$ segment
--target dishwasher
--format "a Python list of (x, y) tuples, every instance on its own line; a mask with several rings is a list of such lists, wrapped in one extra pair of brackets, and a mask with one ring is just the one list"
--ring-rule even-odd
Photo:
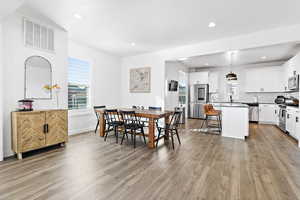
[(252, 122), (258, 122), (259, 120), (259, 108), (258, 103), (247, 103), (247, 104), (249, 107), (249, 121)]

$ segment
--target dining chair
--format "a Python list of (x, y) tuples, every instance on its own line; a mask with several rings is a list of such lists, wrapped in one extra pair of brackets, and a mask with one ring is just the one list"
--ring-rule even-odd
[(123, 141), (126, 135), (128, 141), (128, 133), (129, 131), (131, 135), (131, 139), (132, 139), (134, 144), (134, 148), (136, 148), (136, 136), (138, 135), (142, 136), (145, 143), (146, 145), (146, 140), (144, 131), (144, 127), (136, 115), (135, 111), (120, 111), (120, 113), (122, 117), (124, 128), (124, 133), (121, 142), (122, 145), (123, 143)]
[[(221, 114), (222, 114), (220, 110), (215, 110), (212, 104), (205, 104), (204, 107), (205, 120), (202, 122), (201, 129), (203, 126), (205, 122), (207, 128), (211, 127), (215, 127), (218, 128), (218, 132), (221, 133), (222, 131), (222, 127)], [(210, 121), (212, 117), (215, 117), (217, 120), (217, 126), (213, 126), (209, 125), (209, 119)]]
[(93, 106), (94, 110), (97, 120), (96, 128), (95, 129), (95, 133), (96, 133), (99, 126), (99, 119), (100, 117), (98, 112), (95, 111), (98, 109), (103, 109), (107, 107), (105, 106), (94, 106), (94, 108)]
[[(112, 130), (114, 130), (114, 132), (116, 139), (116, 143), (118, 143), (118, 135), (119, 131), (123, 126), (124, 124), (122, 119), (121, 118), (120, 114), (117, 109), (108, 109), (104, 111), (105, 120), (106, 120), (109, 127), (112, 127)], [(110, 131), (106, 131), (105, 134), (104, 140), (105, 142)]]
[[(168, 134), (171, 138), (172, 143), (172, 147), (174, 150), (174, 135), (176, 135), (178, 140), (178, 143), (181, 144), (181, 141), (178, 132), (178, 128), (180, 124), (180, 119), (182, 112), (178, 111), (175, 111), (172, 115), (171, 119), (169, 123), (164, 126), (166, 127), (159, 127), (158, 130), (158, 136), (156, 140), (156, 148), (157, 148), (159, 140), (165, 137), (166, 137), (166, 132), (168, 132)], [(164, 132), (163, 136), (162, 133), (162, 132)]]

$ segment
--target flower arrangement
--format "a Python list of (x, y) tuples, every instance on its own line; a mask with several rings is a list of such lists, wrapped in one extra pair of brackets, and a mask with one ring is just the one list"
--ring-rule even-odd
[(50, 86), (52, 85), (46, 85), (42, 88), (46, 90), (46, 91), (50, 91), (49, 92), (54, 90), (56, 93), (56, 100), (57, 108), (59, 108), (59, 103), (58, 94), (61, 88), (58, 84), (53, 84), (55, 85)]
[(49, 90), (57, 89), (61, 89), (61, 87), (57, 84), (55, 84), (51, 86), (50, 85), (46, 85), (42, 88), (44, 89)]

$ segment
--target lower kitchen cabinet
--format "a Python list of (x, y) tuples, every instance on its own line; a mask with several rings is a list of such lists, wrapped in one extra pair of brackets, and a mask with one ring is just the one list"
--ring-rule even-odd
[(276, 126), (279, 122), (279, 110), (278, 105), (274, 104), (259, 104), (259, 123), (264, 124), (276, 124)]
[(297, 126), (299, 126), (299, 112), (297, 108), (289, 107), (287, 108), (286, 117), (286, 131), (294, 138), (298, 140), (299, 138), (299, 136), (297, 130)]

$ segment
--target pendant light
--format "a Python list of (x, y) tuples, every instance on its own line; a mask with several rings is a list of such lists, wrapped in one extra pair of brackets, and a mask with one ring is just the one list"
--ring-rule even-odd
[(231, 70), (226, 76), (227, 81), (236, 81), (237, 79), (237, 74), (233, 73), (232, 70), (232, 64), (234, 51), (233, 51), (231, 52), (230, 53), (230, 70)]

